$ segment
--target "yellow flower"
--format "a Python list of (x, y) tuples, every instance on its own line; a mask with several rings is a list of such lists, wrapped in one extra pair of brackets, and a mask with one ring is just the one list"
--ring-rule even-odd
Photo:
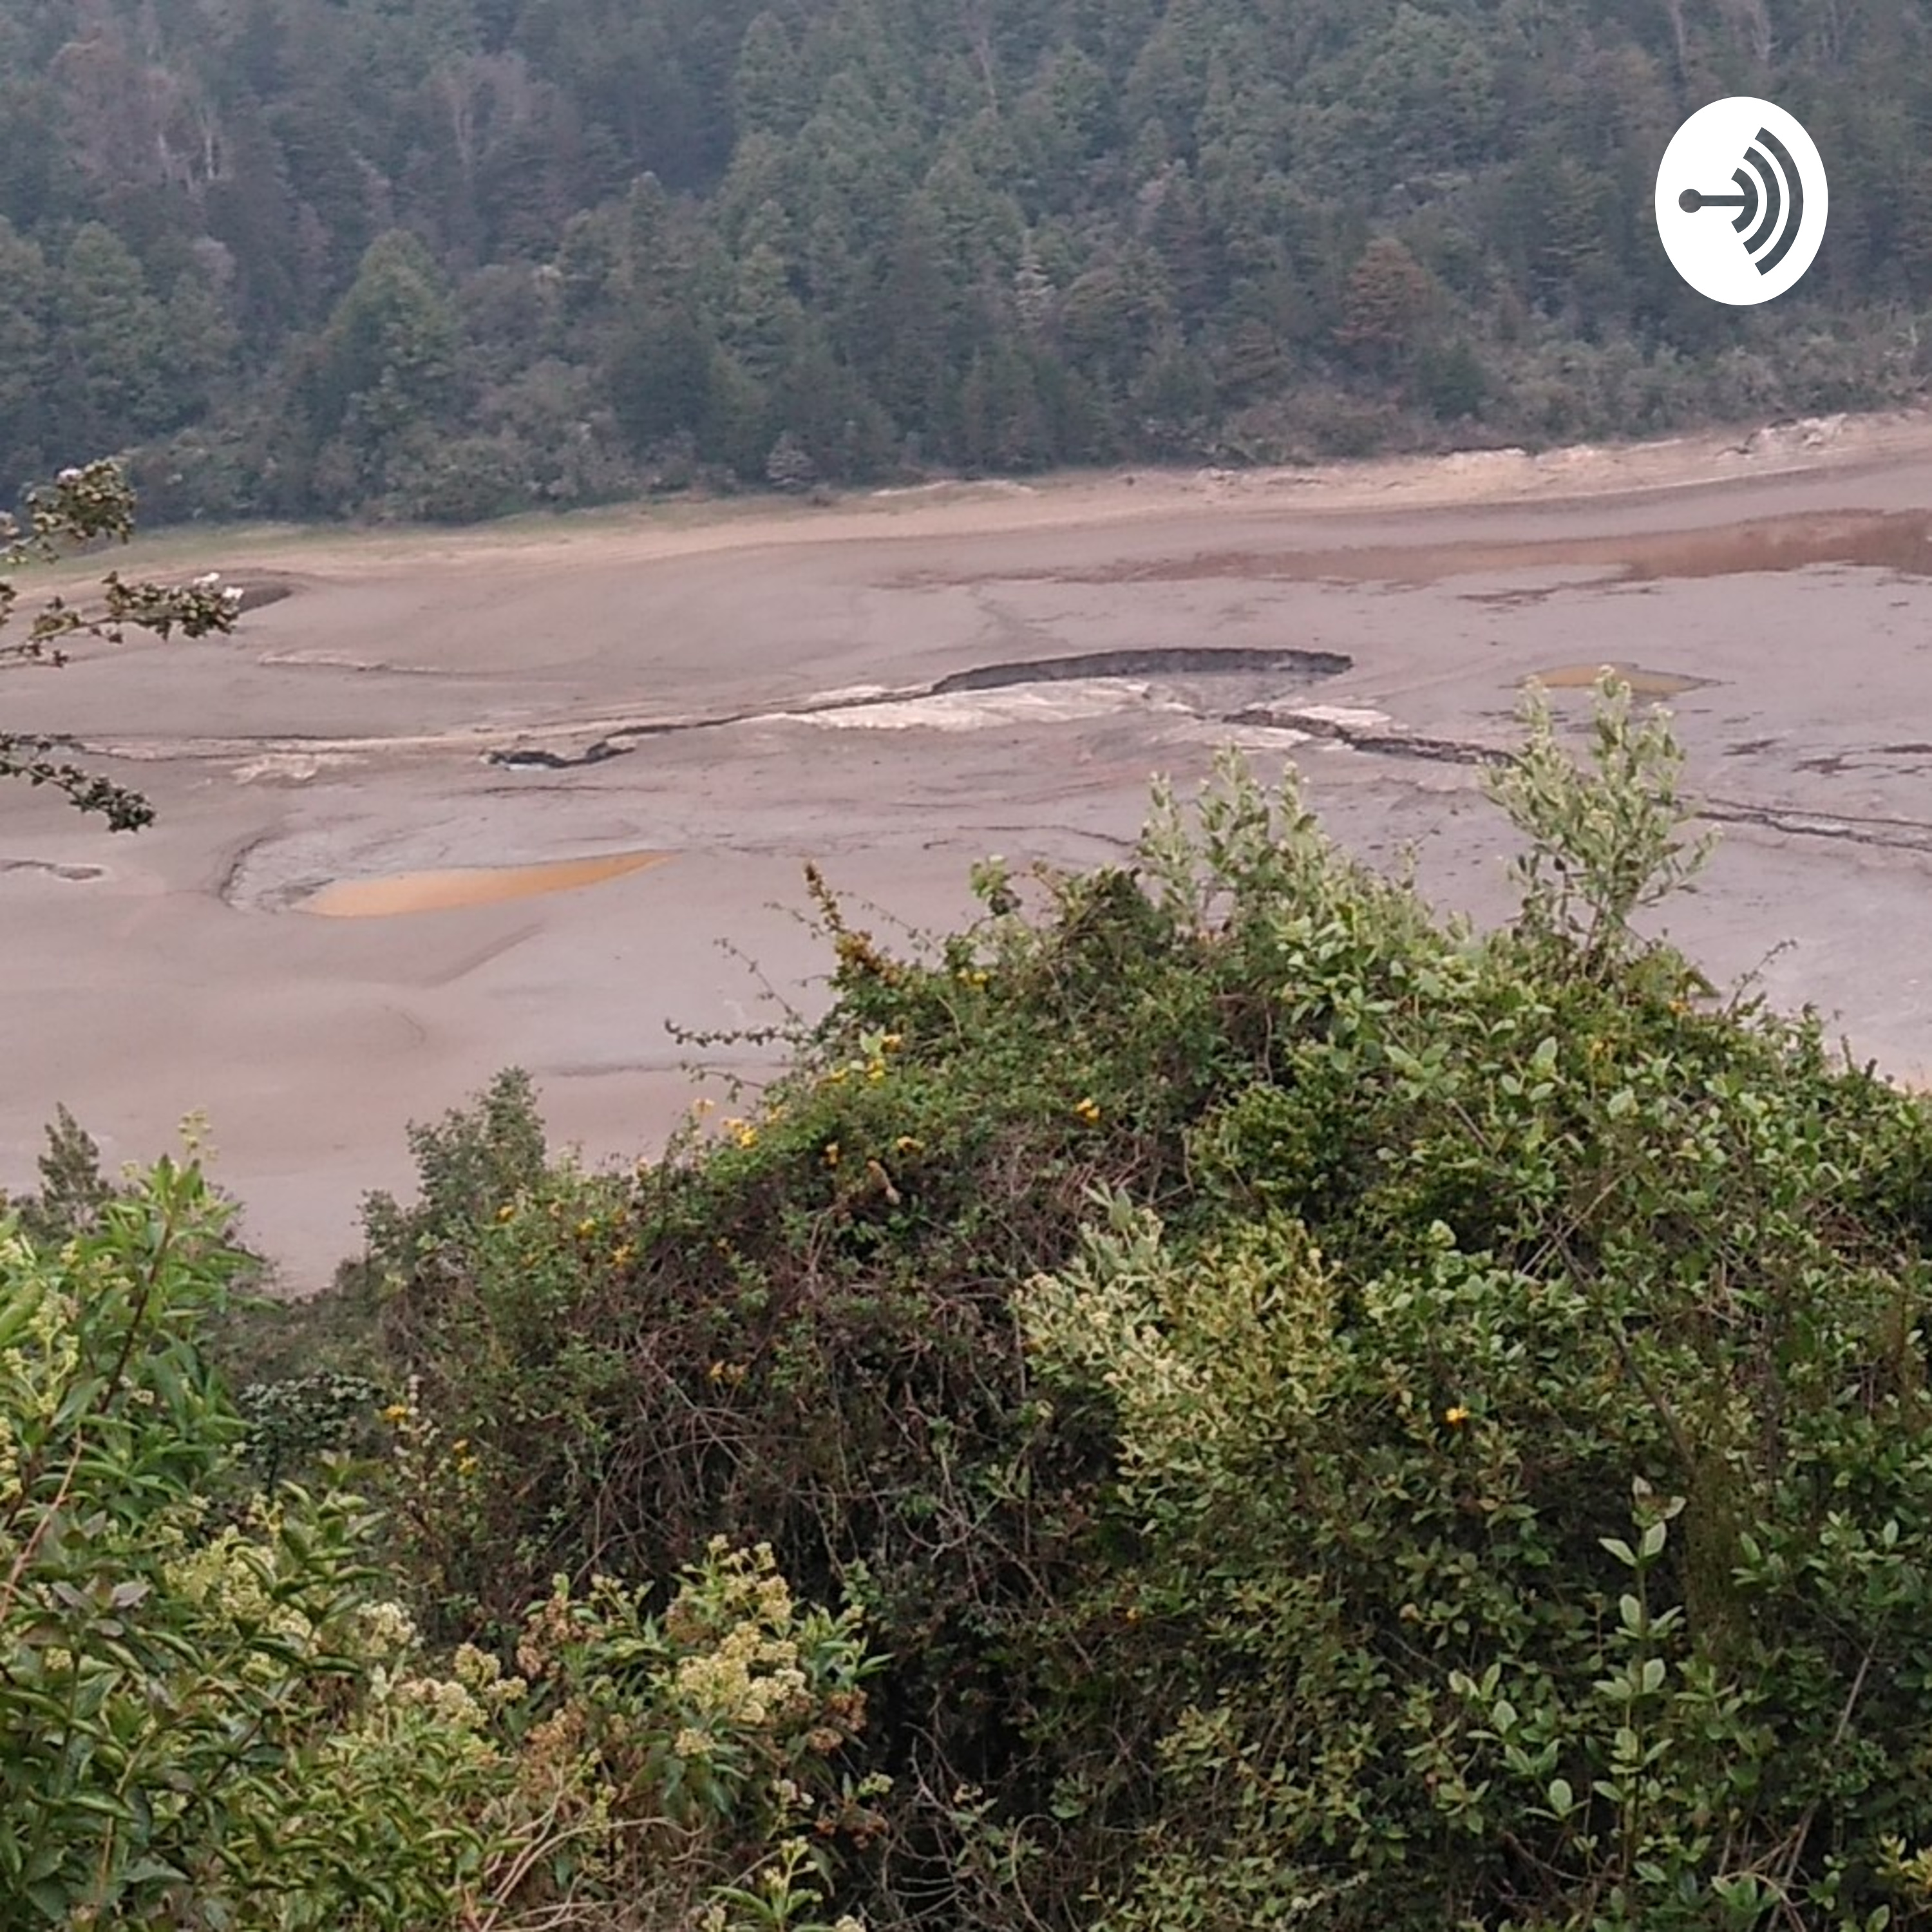
[(1088, 1096), (1076, 1104), (1072, 1111), (1078, 1118), (1089, 1125), (1096, 1124), (1101, 1118), (1101, 1111), (1096, 1102)]
[(499, 1223), (506, 1223), (513, 1219), (516, 1210), (514, 1203), (506, 1203), (499, 1210), (497, 1218)]
[(461, 1477), (467, 1477), (476, 1474), (480, 1467), (479, 1460), (473, 1454), (459, 1458), (456, 1464), (457, 1474)]
[(1451, 1426), (1460, 1426), (1471, 1420), (1471, 1412), (1466, 1407), (1458, 1405), (1451, 1406), (1444, 1412), (1444, 1423)]
[(392, 1425), (398, 1425), (408, 1419), (410, 1412), (407, 1404), (398, 1402), (387, 1406), (382, 1412), (382, 1419)]
[(897, 1138), (894, 1144), (896, 1150), (902, 1155), (924, 1152), (924, 1143), (915, 1136), (902, 1135)]
[(587, 1238), (596, 1232), (597, 1223), (594, 1218), (586, 1217), (578, 1222), (576, 1232), (580, 1238)]
[(836, 1167), (838, 1165), (841, 1156), (841, 1149), (838, 1143), (835, 1141), (827, 1144), (824, 1150), (824, 1160), (827, 1167)]
[(869, 1083), (878, 1084), (885, 1078), (885, 1070), (882, 1064), (874, 1063), (867, 1069), (867, 1078)]
[(742, 1149), (749, 1149), (755, 1145), (758, 1137), (758, 1130), (754, 1126), (746, 1124), (739, 1129), (736, 1136), (736, 1144)]
[(611, 1256), (611, 1262), (614, 1267), (621, 1268), (627, 1266), (634, 1259), (635, 1250), (632, 1244), (627, 1243), (621, 1245), (614, 1250)]
[(897, 1032), (886, 1034), (880, 1042), (883, 1048), (886, 1051), (896, 1051), (903, 1047), (903, 1036)]

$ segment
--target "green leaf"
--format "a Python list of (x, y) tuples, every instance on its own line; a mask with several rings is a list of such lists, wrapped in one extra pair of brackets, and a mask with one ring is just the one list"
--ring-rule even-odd
[(48, 1922), (61, 1925), (69, 1922), (70, 1908), (80, 1901), (71, 1896), (68, 1887), (56, 1880), (37, 1880), (26, 1887), (27, 1899)]

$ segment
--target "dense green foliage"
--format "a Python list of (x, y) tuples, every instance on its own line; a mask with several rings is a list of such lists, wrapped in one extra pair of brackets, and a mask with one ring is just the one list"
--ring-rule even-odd
[[(245, 1423), (212, 1371), (205, 1337), (247, 1258), (226, 1244), (226, 1208), (190, 1158), (106, 1190), (52, 1191), (26, 1218), (0, 1215), (0, 1918), (8, 1927), (190, 1928), (196, 1932), (481, 1932), (481, 1928), (658, 1925), (704, 1910), (711, 1926), (836, 1932), (818, 1912), (832, 1838), (870, 1830), (869, 1786), (838, 1774), (835, 1758), (863, 1726), (867, 1658), (856, 1616), (800, 1607), (765, 1552), (701, 1551), (659, 1612), (610, 1576), (552, 1582), (500, 1649), (427, 1652), (385, 1556), (384, 1522), (331, 1471), (322, 1489), (257, 1488), (244, 1457)], [(397, 1436), (392, 1486), (463, 1487), (476, 1466), (460, 1443), (444, 1451), (405, 1397), (385, 1413)]]
[[(142, 450), (139, 479), (154, 516), (371, 513), (460, 519), (713, 477), (795, 487), (948, 466), (995, 470), (1116, 459), (1286, 458), (1396, 444), (1632, 434), (1687, 419), (1858, 406), (1913, 391), (1932, 280), (1932, 43), (1912, 0), (1838, 0), (1773, 15), (1766, 0), (0, 0), (0, 498), (65, 449)], [(1736, 92), (1775, 98), (1807, 121), (1830, 168), (1832, 220), (1818, 267), (1770, 313), (1725, 311), (1679, 284), (1654, 238), (1651, 183), (1665, 140), (1691, 107)]]
[(472, 1486), (406, 1494), (406, 1556), (450, 1638), (496, 1639), (551, 1571), (664, 1574), (718, 1536), (766, 1540), (802, 1588), (864, 1604), (885, 1660), (863, 1748), (893, 1788), (848, 1882), (869, 1925), (1551, 1932), (1931, 1924), (1932, 1442), (1926, 1390), (1932, 1124), (1925, 1103), (1833, 1058), (1814, 1024), (1714, 994), (1687, 962), (1634, 928), (1664, 886), (1694, 869), (1668, 730), (1605, 689), (1581, 766), (1545, 706), (1488, 789), (1523, 837), (1522, 919), (1478, 934), (1336, 853), (1298, 803), (1228, 765), (1192, 816), (1161, 795), (1132, 867), (1032, 883), (984, 868), (985, 918), (928, 958), (891, 956), (813, 886), (837, 962), (835, 1005), (759, 1106), (620, 1176), (543, 1157), (527, 1084), (507, 1075), (478, 1107), (417, 1134), (423, 1204), (372, 1203), (370, 1259), (356, 1278), (419, 1416), (476, 1459)]

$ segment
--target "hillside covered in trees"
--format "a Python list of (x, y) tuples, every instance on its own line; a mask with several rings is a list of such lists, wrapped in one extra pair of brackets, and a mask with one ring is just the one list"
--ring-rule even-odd
[[(1284, 460), (1393, 447), (1636, 434), (1688, 419), (1861, 406), (1908, 393), (1924, 374), (1918, 318), (1932, 303), (1932, 45), (1915, 0), (0, 0), (0, 496), (65, 461), (135, 450), (148, 517), (364, 514), (459, 518), (706, 481), (789, 484), (1128, 460)], [(1807, 122), (1831, 170), (1832, 224), (1817, 268), (1769, 313), (1726, 311), (1679, 285), (1654, 238), (1651, 183), (1670, 131), (1704, 100), (1741, 91), (1775, 98)]]

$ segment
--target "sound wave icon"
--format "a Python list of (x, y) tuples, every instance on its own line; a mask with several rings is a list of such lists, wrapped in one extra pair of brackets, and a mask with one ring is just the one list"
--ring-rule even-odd
[(1744, 238), (1744, 244), (1760, 275), (1768, 275), (1781, 263), (1798, 238), (1802, 225), (1804, 196), (1799, 172), (1785, 146), (1768, 129), (1761, 127), (1732, 178), (1740, 192), (1732, 195), (1714, 195), (1688, 188), (1679, 196), (1679, 207), (1693, 214), (1707, 207), (1738, 209), (1732, 225)]

